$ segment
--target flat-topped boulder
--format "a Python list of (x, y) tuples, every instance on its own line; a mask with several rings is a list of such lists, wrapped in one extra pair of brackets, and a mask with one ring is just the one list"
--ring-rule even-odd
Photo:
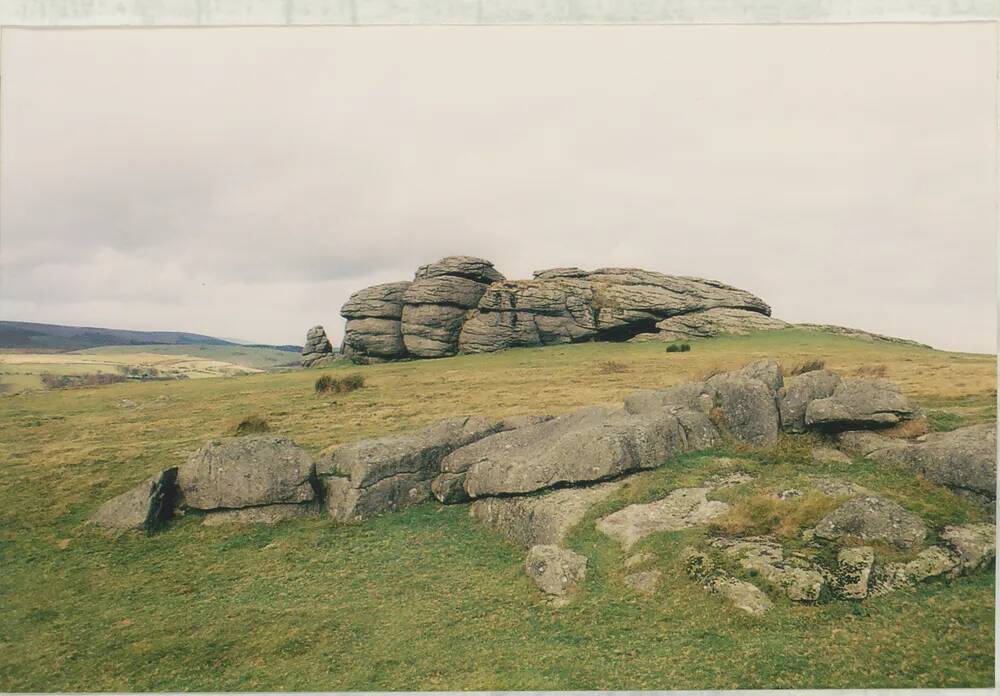
[(681, 314), (659, 321), (655, 326), (659, 331), (658, 338), (665, 341), (684, 340), (713, 337), (723, 335), (745, 335), (762, 331), (769, 331), (790, 328), (788, 323), (755, 310), (718, 307), (699, 312)]
[(791, 376), (785, 379), (779, 395), (779, 410), (782, 430), (789, 433), (803, 433), (806, 429), (806, 410), (814, 400), (831, 398), (842, 379), (830, 370), (819, 369)]
[(315, 499), (313, 459), (307, 452), (285, 437), (260, 435), (256, 436), (225, 438), (209, 441), (178, 469), (177, 478), (181, 507), (204, 511), (241, 508), (277, 504), (292, 504), (308, 502)]
[(807, 428), (837, 431), (841, 430), (868, 429), (892, 426), (915, 417), (918, 413), (895, 384), (885, 379), (846, 379), (839, 383), (830, 397), (812, 400), (806, 408), (804, 423)]
[(675, 490), (662, 499), (648, 503), (631, 505), (598, 520), (596, 527), (601, 532), (617, 541), (623, 548), (627, 549), (646, 536), (653, 533), (679, 530), (704, 525), (728, 511), (729, 505), (720, 501), (709, 501), (705, 495), (712, 489), (706, 488), (683, 488)]
[(479, 283), (490, 283), (502, 281), (506, 278), (495, 269), (493, 263), (481, 258), (470, 256), (450, 256), (433, 263), (420, 266), (414, 275), (416, 279), (430, 278), (442, 276), (453, 276), (471, 279)]
[(875, 496), (859, 496), (848, 501), (822, 518), (816, 526), (815, 535), (823, 539), (836, 540), (847, 537), (855, 538), (865, 541), (881, 541), (903, 548), (909, 548), (920, 544), (926, 536), (927, 530), (920, 517), (904, 509), (894, 502)]
[(345, 354), (370, 357), (378, 359), (392, 359), (405, 357), (406, 353), (401, 326), (404, 294), (411, 284), (409, 280), (372, 286), (353, 293), (341, 309), (341, 315), (346, 318), (344, 342)]

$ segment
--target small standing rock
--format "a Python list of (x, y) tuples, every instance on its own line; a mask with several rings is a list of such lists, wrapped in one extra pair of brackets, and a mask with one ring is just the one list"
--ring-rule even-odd
[(838, 565), (837, 588), (840, 595), (845, 598), (852, 599), (861, 599), (867, 596), (869, 582), (874, 561), (874, 553), (873, 548), (866, 546), (841, 549), (838, 555)]
[(577, 586), (586, 576), (587, 558), (572, 551), (553, 545), (535, 545), (529, 551), (526, 558), (526, 571), (543, 592), (554, 597), (563, 597)]

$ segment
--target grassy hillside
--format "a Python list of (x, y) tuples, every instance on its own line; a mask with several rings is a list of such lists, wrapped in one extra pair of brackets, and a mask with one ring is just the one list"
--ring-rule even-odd
[(298, 366), (301, 360), (300, 353), (267, 346), (225, 345), (116, 345), (74, 351), (75, 355), (126, 356), (143, 353), (153, 353), (166, 356), (187, 356), (194, 358), (222, 362), (249, 368), (264, 370), (277, 367), (293, 365)]
[[(946, 428), (995, 418), (996, 357), (949, 353), (801, 331), (784, 331), (693, 343), (689, 353), (665, 353), (663, 344), (586, 344), (362, 367), (343, 365), (323, 372), (364, 374), (367, 386), (353, 393), (316, 397), (312, 390), (320, 370), (252, 374), (231, 379), (141, 383), (0, 398), (0, 690), (195, 690), (509, 689), (991, 686), (994, 679), (994, 577), (989, 572), (867, 600), (804, 606), (777, 599), (775, 609), (760, 619), (742, 615), (695, 586), (677, 568), (678, 552), (696, 531), (651, 536), (632, 551), (653, 550), (659, 555), (665, 583), (651, 599), (627, 593), (620, 576), (622, 552), (584, 522), (567, 543), (591, 559), (581, 596), (562, 610), (548, 607), (523, 571), (524, 552), (468, 517), (467, 507), (428, 504), (351, 527), (320, 518), (268, 527), (204, 527), (188, 516), (156, 536), (102, 534), (84, 523), (102, 502), (182, 459), (207, 438), (231, 434), (239, 420), (254, 413), (316, 454), (355, 439), (415, 428), (446, 416), (471, 413), (493, 416), (562, 412), (588, 403), (617, 402), (632, 389), (671, 385), (769, 356), (791, 365), (817, 358), (844, 375), (884, 373), (930, 414), (933, 427)], [(849, 477), (916, 510), (933, 525), (984, 519), (983, 510), (915, 476), (866, 464), (815, 464), (802, 454), (810, 439), (804, 436), (769, 449), (740, 450), (766, 487), (818, 473)], [(709, 459), (690, 455), (640, 476), (601, 509), (651, 497), (704, 476)]]
[(98, 346), (125, 344), (133, 345), (146, 344), (212, 344), (225, 345), (230, 342), (209, 336), (184, 332), (164, 331), (140, 331), (91, 327), (83, 327), (30, 322), (0, 321), (0, 348), (15, 349), (30, 351), (38, 350), (65, 351)]

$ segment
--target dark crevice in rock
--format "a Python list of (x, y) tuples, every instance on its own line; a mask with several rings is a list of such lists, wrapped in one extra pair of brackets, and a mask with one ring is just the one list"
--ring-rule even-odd
[(656, 319), (648, 319), (646, 320), (637, 321), (624, 325), (598, 330), (591, 340), (610, 342), (624, 342), (629, 340), (640, 334), (647, 333), (656, 333)]
[(142, 527), (149, 533), (159, 530), (173, 515), (175, 504), (178, 498), (178, 492), (176, 483), (178, 468), (174, 466), (164, 471), (158, 480), (154, 481), (151, 485), (150, 501), (146, 518)]

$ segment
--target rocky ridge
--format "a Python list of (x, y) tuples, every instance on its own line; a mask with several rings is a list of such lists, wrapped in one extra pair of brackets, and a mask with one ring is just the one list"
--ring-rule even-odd
[[(586, 577), (587, 559), (564, 547), (569, 532), (584, 522), (595, 505), (613, 505), (592, 524), (626, 551), (647, 536), (694, 528), (707, 528), (730, 509), (714, 492), (753, 481), (736, 460), (718, 460), (727, 470), (693, 486), (676, 488), (655, 499), (618, 505), (632, 475), (664, 465), (679, 455), (704, 450), (728, 442), (767, 446), (783, 433), (814, 432), (841, 448), (815, 448), (817, 461), (839, 462), (850, 455), (914, 471), (937, 483), (991, 502), (996, 496), (995, 422), (903, 441), (877, 432), (920, 415), (895, 385), (884, 380), (844, 380), (823, 370), (785, 378), (777, 362), (765, 361), (665, 390), (644, 390), (628, 395), (621, 407), (591, 406), (558, 416), (525, 416), (495, 421), (476, 416), (453, 417), (418, 430), (345, 444), (318, 460), (287, 438), (264, 435), (211, 440), (178, 467), (171, 467), (103, 505), (91, 520), (103, 528), (157, 530), (178, 513), (201, 515), (205, 524), (269, 522), (323, 514), (348, 524), (434, 499), (445, 504), (470, 503), (470, 514), (528, 551), (526, 570), (546, 595), (563, 604)], [(885, 496), (852, 483), (816, 477), (809, 485), (820, 494), (838, 499), (837, 506), (803, 534), (827, 564), (787, 548), (775, 538), (728, 536), (712, 530), (702, 548), (690, 550), (678, 566), (703, 586), (752, 614), (767, 611), (774, 592), (796, 602), (825, 601), (826, 596), (858, 600), (939, 576), (952, 577), (988, 566), (996, 554), (993, 524), (963, 524), (932, 531), (918, 515)], [(645, 552), (626, 559), (622, 582), (631, 592), (653, 595), (667, 567)], [(366, 311), (394, 311), (384, 293), (366, 300)], [(450, 265), (423, 270), (427, 278), (461, 278)], [(474, 283), (488, 271), (472, 262), (461, 267)], [(879, 545), (896, 546), (904, 560), (882, 559)], [(774, 494), (785, 501), (803, 495), (801, 489)], [(761, 588), (738, 576), (745, 571), (762, 583)]]

